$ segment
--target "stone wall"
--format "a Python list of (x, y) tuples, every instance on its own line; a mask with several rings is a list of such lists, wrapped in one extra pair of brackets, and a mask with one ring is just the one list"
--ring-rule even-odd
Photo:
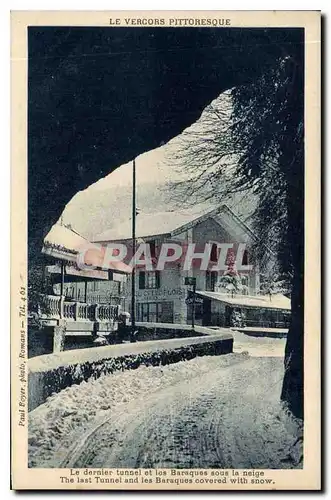
[(182, 339), (160, 340), (148, 342), (139, 342), (132, 344), (126, 344), (69, 351), (41, 356), (29, 360), (28, 390), (29, 396), (29, 412), (43, 403), (50, 395), (74, 384), (78, 384), (91, 378), (95, 379), (118, 370), (135, 369), (142, 365), (153, 366), (163, 365), (191, 359), (197, 356), (226, 354), (232, 352), (233, 346), (233, 336), (229, 334), (220, 334), (209, 337), (197, 337)]

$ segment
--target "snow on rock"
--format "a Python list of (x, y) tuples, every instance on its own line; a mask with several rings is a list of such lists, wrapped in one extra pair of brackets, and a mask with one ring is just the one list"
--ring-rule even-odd
[(139, 342), (132, 344), (123, 344), (62, 352), (36, 357), (29, 360), (29, 411), (34, 409), (45, 401), (52, 393), (56, 393), (74, 384), (78, 384), (91, 378), (97, 379), (102, 375), (124, 370), (135, 369), (141, 365), (156, 366), (174, 363), (199, 356), (225, 354), (232, 352), (233, 342), (233, 334), (223, 333), (210, 337), (199, 337), (168, 339)]
[[(61, 367), (66, 367), (77, 364), (90, 363), (96, 363), (103, 360), (122, 356), (143, 354), (156, 351), (169, 350), (211, 342), (210, 338), (205, 336), (201, 337), (192, 337), (144, 341), (128, 344), (120, 344), (82, 349), (71, 350), (39, 356), (29, 359), (29, 372), (34, 373), (48, 371)], [(231, 331), (224, 329), (213, 336), (212, 342), (234, 339)]]

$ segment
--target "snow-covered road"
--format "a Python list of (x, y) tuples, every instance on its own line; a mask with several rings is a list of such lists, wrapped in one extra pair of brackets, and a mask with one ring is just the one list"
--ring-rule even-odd
[(250, 356), (267, 357), (284, 357), (286, 338), (259, 337), (248, 335), (238, 331), (232, 331), (234, 339), (233, 348), (233, 352), (239, 353), (244, 351), (248, 352)]
[(208, 356), (161, 367), (141, 367), (136, 370), (104, 376), (97, 380), (71, 387), (53, 396), (43, 405), (32, 412), (30, 418), (30, 465), (39, 467), (120, 467), (283, 468), (300, 467), (301, 441), (295, 443), (301, 432), (297, 422), (285, 411), (280, 402), (280, 393), (283, 374), (283, 362), (282, 355), (285, 343), (284, 339), (245, 339), (240, 342), (242, 334), (238, 334), (235, 350), (241, 353), (218, 356)]
[(111, 419), (88, 437), (83, 447), (79, 446), (77, 452), (71, 449), (67, 462), (62, 464), (68, 467), (130, 467), (155, 468), (159, 467), (206, 468), (285, 468), (297, 466), (298, 456), (291, 455), (291, 448), (296, 438), (293, 433), (295, 429), (291, 421), (282, 410), (279, 401), (282, 373), (281, 359), (269, 358), (247, 359), (243, 362), (220, 369), (213, 369), (206, 376), (180, 382), (139, 401), (135, 401), (117, 413), (113, 414)]

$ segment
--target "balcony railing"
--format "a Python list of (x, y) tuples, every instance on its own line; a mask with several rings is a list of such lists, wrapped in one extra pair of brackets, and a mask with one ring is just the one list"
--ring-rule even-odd
[(66, 301), (64, 297), (48, 295), (43, 295), (40, 297), (39, 308), (40, 319), (52, 320), (63, 319), (69, 321), (86, 321), (109, 322), (118, 321), (120, 306), (116, 305), (94, 304), (89, 304), (78, 302)]

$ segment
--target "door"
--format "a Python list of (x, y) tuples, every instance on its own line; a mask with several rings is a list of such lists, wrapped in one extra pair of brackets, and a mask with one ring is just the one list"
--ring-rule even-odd
[(230, 327), (231, 325), (231, 318), (232, 308), (227, 305), (225, 307), (225, 325), (226, 327)]
[(204, 299), (203, 302), (202, 325), (204, 326), (211, 325), (211, 300), (209, 299)]

